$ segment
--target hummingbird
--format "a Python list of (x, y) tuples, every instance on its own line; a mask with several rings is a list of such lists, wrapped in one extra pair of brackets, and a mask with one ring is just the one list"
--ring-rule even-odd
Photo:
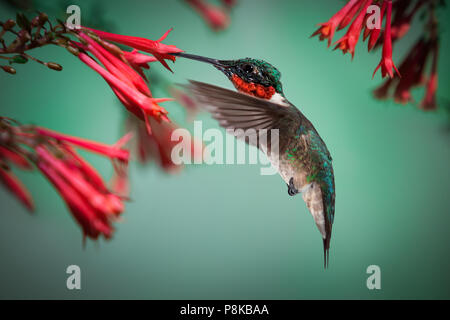
[(294, 196), (301, 193), (320, 233), (323, 241), (324, 267), (328, 266), (330, 242), (335, 210), (335, 188), (332, 158), (324, 142), (313, 125), (303, 114), (300, 110), (287, 100), (282, 89), (281, 74), (274, 66), (263, 60), (248, 58), (233, 60), (219, 60), (182, 52), (173, 55), (210, 64), (227, 76), (237, 90), (235, 91), (209, 84), (192, 80), (185, 86), (191, 94), (219, 123), (224, 128), (234, 130), (245, 130), (252, 129), (256, 131), (276, 129), (278, 134), (278, 150), (277, 154), (270, 152), (273, 147), (270, 142), (257, 141), (256, 146), (267, 155), (272, 165), (278, 172), (286, 184), (289, 196)]

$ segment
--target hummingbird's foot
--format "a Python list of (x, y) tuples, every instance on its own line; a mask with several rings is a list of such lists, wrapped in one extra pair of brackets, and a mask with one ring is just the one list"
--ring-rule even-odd
[(291, 197), (292, 196), (296, 195), (299, 191), (295, 188), (293, 178), (292, 176), (289, 181), (288, 188), (288, 193)]

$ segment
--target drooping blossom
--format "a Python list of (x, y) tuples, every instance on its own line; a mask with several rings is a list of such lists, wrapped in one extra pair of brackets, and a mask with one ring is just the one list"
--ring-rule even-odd
[(124, 57), (132, 68), (141, 75), (141, 76), (144, 80), (148, 80), (147, 79), (142, 69), (149, 69), (149, 67), (148, 63), (153, 62), (158, 60), (154, 57), (150, 56), (140, 53), (135, 49), (134, 48), (131, 52), (125, 51), (123, 51)]
[(172, 100), (167, 98), (152, 98), (142, 93), (132, 86), (123, 81), (102, 67), (96, 62), (84, 53), (79, 54), (80, 60), (97, 72), (106, 80), (126, 108), (140, 119), (144, 120), (147, 125), (147, 130), (151, 133), (151, 128), (148, 119), (151, 116), (168, 121), (167, 112), (165, 109), (158, 105), (158, 103)]
[(34, 211), (34, 203), (32, 198), (28, 190), (18, 178), (14, 175), (10, 169), (1, 165), (1, 159), (0, 161), (0, 180), (5, 187), (14, 195), (15, 195), (20, 202), (30, 211)]
[(114, 75), (121, 80), (131, 87), (136, 89), (147, 96), (151, 95), (150, 89), (142, 77), (132, 68), (125, 62), (104, 48), (102, 46), (87, 35), (81, 32), (79, 36), (87, 42), (86, 46), (79, 44), (83, 49), (92, 53), (103, 65), (110, 73)]
[(366, 0), (365, 2), (361, 2), (362, 8), (349, 28), (346, 34), (339, 40), (335, 43), (336, 45), (334, 49), (335, 50), (339, 48), (344, 54), (350, 52), (353, 60), (353, 56), (354, 58), (356, 44), (357, 44), (361, 33), (366, 14), (367, 8), (372, 2), (372, 0)]
[(360, 2), (360, 0), (351, 0), (340, 10), (334, 15), (325, 23), (319, 24), (319, 29), (314, 32), (311, 37), (318, 35), (321, 41), (328, 39), (328, 47), (331, 45), (336, 29), (340, 24), (350, 10)]
[(168, 89), (168, 90), (170, 94), (174, 99), (177, 102), (182, 106), (183, 106), (186, 112), (186, 118), (188, 122), (192, 122), (195, 117), (201, 110), (201, 109), (197, 101), (186, 92), (180, 88), (170, 85)]
[(130, 187), (127, 167), (120, 170), (115, 170), (113, 176), (109, 182), (109, 186), (112, 192), (120, 197), (125, 199), (129, 197), (130, 189)]
[(223, 4), (228, 7), (232, 7), (236, 5), (236, 0), (222, 0)]
[[(229, 16), (227, 12), (224, 8), (208, 3), (203, 0), (185, 0), (204, 20), (214, 31), (219, 31), (225, 29), (229, 26), (230, 22)], [(232, 1), (226, 1), (225, 4), (228, 9), (233, 5)]]
[[(146, 78), (143, 72), (143, 68), (148, 68), (148, 63), (158, 60), (167, 66), (164, 59), (169, 59), (174, 61), (176, 58), (168, 53), (174, 52), (180, 52), (181, 50), (172, 45), (161, 44), (161, 40), (165, 38), (170, 30), (158, 41), (154, 41), (142, 38), (118, 35), (88, 28), (83, 28), (76, 33), (81, 42), (71, 41), (71, 46), (77, 48), (77, 57), (84, 63), (103, 77), (126, 109), (144, 122), (149, 133), (151, 132), (151, 128), (149, 118), (152, 117), (159, 121), (169, 121), (167, 116), (168, 112), (158, 103), (173, 100), (169, 98), (154, 98), (146, 82)], [(130, 46), (134, 46), (132, 51), (126, 51), (122, 50), (112, 43), (108, 41), (113, 41)], [(136, 49), (145, 50), (156, 56), (154, 57), (145, 55)]]
[[(8, 148), (8, 147), (0, 145), (0, 160), (6, 163), (10, 163), (20, 168), (20, 169), (27, 170), (31, 169), (32, 167), (30, 163), (27, 159), (27, 158), (22, 155), (17, 151)], [(1, 117), (0, 120), (1, 122)]]
[[(380, 28), (373, 28), (371, 29), (366, 26), (366, 30), (369, 30), (370, 32), (370, 36), (368, 42), (368, 51), (370, 51), (374, 48), (377, 43), (380, 36), (382, 30), (380, 25)], [(383, 4), (380, 11), (380, 24), (383, 19), (384, 18), (387, 5), (387, 2), (383, 2)]]
[(403, 76), (400, 78), (388, 79), (387, 81), (374, 91), (375, 98), (384, 99), (391, 97), (392, 96), (397, 103), (405, 104), (413, 101), (412, 98), (411, 90), (417, 87), (425, 85), (425, 68), (431, 52), (432, 52), (433, 42), (429, 39), (421, 38), (416, 43), (405, 58), (400, 65), (399, 70)]
[(425, 110), (433, 110), (437, 109), (436, 98), (436, 93), (438, 86), (438, 75), (437, 70), (438, 60), (439, 46), (438, 41), (434, 41), (432, 51), (433, 49), (432, 65), (429, 77), (428, 78), (426, 86), (426, 93), (424, 98), (421, 104), (421, 108)]
[(338, 31), (346, 27), (353, 19), (357, 14), (361, 8), (361, 3), (355, 3), (351, 8), (344, 16), (342, 20), (340, 22), (337, 29)]
[[(411, 27), (411, 23), (416, 16), (419, 11), (428, 1), (419, 0), (414, 3), (414, 1), (406, 0), (402, 0), (400, 1), (396, 1), (392, 3), (393, 8), (393, 12), (395, 12), (391, 25), (391, 39), (393, 44), (397, 41), (404, 37), (409, 31)], [(384, 35), (376, 44), (376, 46), (381, 46)]]
[(175, 61), (175, 56), (169, 54), (172, 53), (176, 53), (184, 51), (173, 45), (168, 45), (161, 43), (168, 35), (172, 29), (170, 29), (159, 39), (155, 41), (140, 37), (123, 35), (111, 33), (99, 30), (88, 28), (84, 28), (93, 32), (101, 38), (101, 39), (118, 43), (125, 45), (140, 51), (146, 52), (151, 54), (159, 61), (169, 70), (171, 71), (165, 60)]
[(35, 131), (42, 136), (54, 139), (58, 141), (63, 141), (78, 147), (89, 151), (95, 153), (105, 156), (113, 160), (117, 160), (126, 163), (129, 157), (129, 152), (122, 148), (131, 137), (131, 133), (127, 134), (122, 138), (115, 144), (111, 146), (102, 143), (68, 135), (51, 130), (41, 127), (34, 127)]
[[(342, 38), (335, 42), (335, 46), (334, 50), (339, 49), (345, 54), (348, 52), (352, 54), (352, 59), (354, 58), (356, 46), (359, 40), (361, 33), (363, 33), (363, 42), (368, 39), (368, 47), (369, 51), (374, 47), (382, 33), (386, 34), (391, 32), (391, 18), (392, 4), (391, 0), (383, 0), (380, 10), (380, 27), (369, 26), (368, 23), (369, 18), (373, 18), (372, 10), (368, 12), (369, 7), (373, 4), (377, 5), (382, 1), (370, 0), (352, 0), (347, 2), (336, 14), (332, 16), (328, 22), (320, 24), (320, 28), (314, 32), (312, 36), (320, 35), (320, 40), (328, 39), (328, 46), (330, 46), (335, 33), (338, 30), (344, 29), (350, 24), (348, 30)], [(387, 65), (392, 61), (392, 45), (390, 37), (386, 37), (382, 62), (380, 65), (384, 71), (388, 70)], [(385, 28), (382, 32), (381, 24), (386, 15), (384, 14), (389, 6), (389, 11), (388, 18), (386, 18)], [(385, 74), (392, 74), (387, 72)]]
[(391, 30), (391, 34), (392, 42), (394, 42), (402, 38), (407, 34), (410, 29), (411, 23), (413, 19), (416, 15), (419, 10), (427, 1), (417, 1), (411, 11), (405, 14), (405, 11), (401, 11), (397, 10), (397, 13), (393, 21)]
[(168, 121), (166, 110), (157, 103), (172, 100), (167, 98), (153, 98), (150, 96), (146, 95), (141, 92), (129, 82), (128, 83), (120, 79), (120, 74), (115, 75), (102, 67), (94, 60), (84, 53), (79, 53), (79, 59), (102, 76), (107, 82), (122, 103), (128, 110), (147, 124), (147, 130), (151, 133), (151, 128), (148, 121), (149, 116)]
[(143, 164), (153, 162), (160, 166), (165, 171), (169, 173), (174, 173), (178, 172), (183, 168), (183, 164), (174, 163), (172, 159), (172, 151), (174, 147), (180, 143), (188, 143), (190, 151), (191, 159), (202, 159), (203, 145), (201, 141), (195, 141), (195, 139), (186, 142), (174, 140), (172, 135), (175, 130), (179, 128), (176, 124), (164, 122), (158, 123), (154, 120), (150, 120), (155, 128), (155, 130), (149, 135), (142, 123), (131, 117), (128, 117), (126, 123), (127, 130), (133, 132), (135, 137), (134, 146), (135, 153), (139, 161)]
[(376, 68), (373, 74), (373, 78), (378, 69), (381, 68), (382, 75), (383, 79), (388, 74), (392, 79), (394, 75), (392, 69), (394, 69), (400, 77), (400, 74), (392, 59), (392, 51), (391, 28), (391, 23), (392, 5), (392, 1), (388, 0), (386, 10), (387, 14), (386, 15), (386, 25), (384, 41), (383, 49), (382, 54), (382, 58), (379, 64)]
[[(112, 190), (108, 188), (102, 177), (93, 166), (77, 153), (76, 148), (80, 148), (107, 157), (112, 161), (115, 173), (124, 177), (130, 154), (123, 147), (131, 137), (131, 133), (126, 135), (112, 146), (64, 134), (41, 127), (17, 125), (0, 118), (0, 179), (7, 188), (16, 195), (31, 211), (34, 207), (30, 194), (20, 181), (11, 172), (9, 167), (13, 164), (23, 168), (29, 169), (32, 163), (52, 184), (65, 202), (69, 210), (82, 229), (84, 235), (93, 239), (103, 236), (107, 239), (112, 236), (114, 229), (112, 224), (124, 210), (123, 198)], [(15, 153), (14, 157), (11, 152)]]
[[(426, 94), (420, 106), (423, 110), (430, 110), (436, 107), (436, 98), (438, 71), (436, 50), (434, 44), (438, 38), (437, 28), (438, 20), (435, 13), (438, 8), (444, 6), (444, 2), (429, 0), (350, 0), (326, 23), (320, 24), (320, 28), (314, 32), (313, 36), (319, 35), (321, 40), (328, 39), (329, 46), (336, 31), (344, 29), (349, 25), (348, 29), (345, 34), (336, 44), (335, 49), (340, 49), (345, 53), (350, 52), (353, 58), (360, 33), (363, 33), (363, 41), (367, 41), (368, 51), (374, 51), (378, 46), (382, 47), (381, 58), (373, 73), (373, 77), (380, 68), (382, 77), (390, 76), (383, 84), (373, 92), (376, 98), (381, 99), (394, 98), (395, 102), (405, 104), (413, 101), (411, 91), (414, 87), (426, 85)], [(398, 69), (393, 59), (394, 44), (406, 35), (414, 22), (418, 20), (424, 21), (424, 31), (416, 45), (406, 56)], [(433, 54), (433, 65), (429, 76), (425, 76), (431, 51)], [(379, 10), (374, 10), (373, 5), (377, 5)], [(379, 12), (379, 17), (375, 15)], [(394, 78), (395, 74), (399, 75)]]
[[(400, 65), (399, 70), (403, 77), (399, 78), (389, 79), (373, 92), (375, 97), (379, 99), (386, 99), (392, 97), (396, 103), (404, 104), (415, 102), (412, 93), (413, 89), (419, 87), (425, 87), (425, 95), (418, 107), (424, 110), (428, 111), (437, 109), (436, 93), (437, 91), (439, 38), (437, 30), (437, 20), (433, 13), (431, 14), (429, 22), (426, 27), (426, 33), (420, 37), (408, 52), (406, 56)], [(428, 76), (426, 75), (428, 66), (430, 70)]]

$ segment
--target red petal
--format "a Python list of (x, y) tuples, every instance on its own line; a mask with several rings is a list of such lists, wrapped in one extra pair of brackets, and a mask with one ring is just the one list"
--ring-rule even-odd
[(34, 211), (34, 204), (32, 198), (30, 194), (26, 188), (22, 183), (13, 173), (8, 170), (5, 170), (0, 167), (0, 179), (8, 190), (16, 196), (30, 211)]

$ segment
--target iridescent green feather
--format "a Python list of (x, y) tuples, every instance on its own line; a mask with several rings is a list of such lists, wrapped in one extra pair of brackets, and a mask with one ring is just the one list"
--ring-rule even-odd
[(332, 165), (332, 159), (328, 150), (325, 144), (320, 137), (315, 131), (309, 131), (310, 135), (310, 140), (311, 156), (315, 164), (313, 167), (314, 169), (310, 175), (311, 179), (319, 183), (321, 187), (326, 207), (328, 220), (333, 224), (334, 216), (334, 202), (335, 194), (334, 177)]

